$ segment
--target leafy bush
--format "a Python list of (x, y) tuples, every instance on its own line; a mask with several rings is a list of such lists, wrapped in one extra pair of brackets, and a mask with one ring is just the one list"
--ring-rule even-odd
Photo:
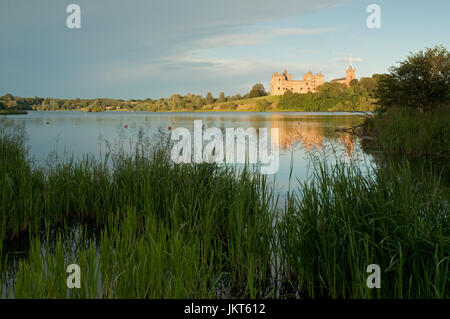
[(316, 111), (356, 111), (361, 110), (365, 111), (373, 109), (373, 105), (369, 90), (365, 87), (371, 87), (376, 86), (376, 81), (374, 77), (372, 78), (368, 78), (361, 84), (355, 81), (351, 87), (347, 87), (343, 84), (337, 83), (325, 83), (317, 88), (317, 92), (315, 93), (309, 92), (304, 94), (294, 93), (288, 90), (281, 97), (278, 107), (283, 110)]
[(252, 88), (248, 95), (249, 98), (259, 97), (264, 96), (268, 95), (267, 94), (264, 87), (261, 83), (256, 83)]
[(270, 109), (272, 103), (265, 99), (261, 99), (256, 101), (257, 109), (260, 112), (264, 112)]
[(219, 105), (219, 109), (222, 110), (235, 110), (237, 108), (237, 104), (233, 103), (223, 103)]

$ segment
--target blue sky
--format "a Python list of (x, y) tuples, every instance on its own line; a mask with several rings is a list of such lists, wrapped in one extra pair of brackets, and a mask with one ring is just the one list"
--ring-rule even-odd
[[(210, 90), (216, 97), (222, 90), (227, 95), (247, 93), (254, 83), (261, 82), (268, 88), (272, 73), (286, 69), (298, 80), (309, 70), (324, 73), (326, 81), (343, 76), (351, 56), (359, 77), (386, 72), (390, 66), (404, 59), (409, 53), (439, 44), (450, 48), (450, 0), (415, 1), (411, 0), (222, 0), (69, 0), (1, 0), (0, 5), (0, 95), (11, 93), (15, 95), (67, 98), (84, 98), (107, 97), (129, 99), (137, 99), (167, 97), (174, 93), (185, 94), (189, 92), (204, 95)], [(367, 7), (371, 2), (381, 6), (381, 29), (370, 29), (366, 27)], [(81, 29), (68, 29), (66, 8), (71, 2), (81, 6)]]

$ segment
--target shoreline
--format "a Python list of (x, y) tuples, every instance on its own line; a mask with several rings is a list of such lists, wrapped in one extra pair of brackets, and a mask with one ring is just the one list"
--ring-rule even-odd
[(28, 110), (0, 110), (0, 115), (24, 115), (28, 114)]
[(99, 113), (163, 113), (307, 113), (316, 114), (320, 113), (327, 114), (334, 114), (345, 113), (357, 115), (368, 113), (370, 114), (374, 112), (369, 110), (349, 111), (344, 110), (326, 111), (314, 111), (292, 110), (270, 110), (266, 111), (248, 110), (197, 110), (193, 111), (183, 110), (157, 111), (135, 110), (110, 110), (98, 112), (87, 112), (80, 109), (76, 110), (31, 110), (31, 112), (78, 112), (98, 114)]

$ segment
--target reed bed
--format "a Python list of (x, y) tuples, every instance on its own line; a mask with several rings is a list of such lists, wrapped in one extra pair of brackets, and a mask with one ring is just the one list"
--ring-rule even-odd
[[(332, 167), (320, 164), (310, 182), (301, 184), (297, 192), (289, 197), (288, 210), (279, 226), (279, 244), (287, 276), (294, 290), (306, 297), (357, 298), (448, 298), (450, 278), (450, 220), (448, 203), (437, 173), (426, 169), (414, 175), (407, 162), (382, 166), (369, 173), (351, 165), (339, 164)], [(368, 276), (366, 269), (369, 264), (378, 264), (381, 269), (381, 289), (369, 289), (365, 282)]]
[(412, 157), (441, 159), (446, 160), (450, 159), (450, 107), (447, 105), (430, 112), (421, 112), (417, 110), (404, 107), (399, 107), (391, 108), (385, 113), (380, 114), (371, 119), (366, 120), (364, 129), (366, 134), (376, 138), (372, 140), (365, 140), (364, 145), (369, 148), (381, 148), (385, 154), (400, 154)]
[[(246, 296), (263, 297), (267, 292), (267, 282), (272, 267), (271, 248), (275, 210), (270, 189), (264, 177), (244, 169), (240, 172), (213, 164), (173, 165), (164, 146), (149, 151), (139, 148), (132, 154), (120, 153), (106, 156), (101, 162), (87, 157), (78, 162), (70, 160), (43, 168), (35, 167), (27, 157), (27, 152), (19, 136), (3, 135), (1, 139), (1, 191), (2, 240), (22, 240), (24, 236), (31, 238), (28, 258), (19, 264), (14, 285), (8, 293), (17, 297), (91, 297), (184, 297)], [(69, 291), (65, 288), (66, 268), (70, 258), (81, 263), (87, 277), (87, 286), (84, 292)], [(98, 229), (100, 233), (88, 248), (83, 244), (88, 236), (78, 236), (78, 242), (72, 243), (77, 249), (63, 248), (65, 233), (75, 225), (88, 225)], [(52, 240), (41, 241), (42, 237), (48, 237), (49, 229), (58, 229)]]
[[(268, 298), (450, 298), (450, 230), (448, 202), (437, 173), (426, 170), (414, 175), (407, 163), (381, 166), (369, 173), (352, 164), (318, 165), (313, 178), (288, 195), (284, 211), (278, 208), (273, 186), (265, 177), (245, 168), (241, 171), (213, 164), (177, 165), (169, 160), (167, 141), (161, 140), (151, 148), (137, 147), (133, 153), (119, 152), (106, 154), (101, 162), (85, 156), (81, 161), (57, 161), (42, 167), (30, 160), (22, 135), (0, 131), (0, 252), (3, 256), (0, 268), (0, 295), (9, 298), (220, 298), (227, 297)], [(382, 270), (382, 289), (370, 289), (365, 285), (367, 264), (379, 264)], [(28, 241), (27, 253), (10, 269), (7, 262), (10, 242)], [(81, 267), (82, 289), (68, 289), (66, 267), (73, 263)]]

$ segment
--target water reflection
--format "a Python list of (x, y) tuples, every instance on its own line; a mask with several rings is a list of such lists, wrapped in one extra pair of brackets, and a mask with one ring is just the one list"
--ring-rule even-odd
[[(279, 140), (271, 140), (272, 144), (280, 147), (280, 169), (274, 177), (280, 198), (279, 205), (284, 207), (283, 195), (285, 190), (291, 187), (295, 187), (296, 181), (306, 181), (316, 160), (324, 160), (330, 163), (338, 160), (357, 161), (360, 155), (366, 159), (359, 142), (355, 137), (348, 134), (336, 132), (336, 129), (354, 126), (361, 118), (352, 114), (340, 113), (328, 114), (312, 113), (159, 113), (125, 112), (86, 113), (74, 111), (70, 112), (30, 112), (25, 116), (8, 116), (0, 119), (2, 125), (11, 128), (23, 125), (30, 149), (30, 155), (42, 164), (50, 162), (51, 156), (69, 154), (80, 159), (85, 153), (100, 158), (107, 149), (113, 149), (120, 145), (126, 150), (142, 138), (157, 140), (158, 135), (170, 134), (168, 128), (184, 127), (193, 130), (194, 120), (202, 120), (204, 127), (232, 128), (279, 128)], [(25, 258), (29, 248), (29, 241), (17, 241), (18, 245), (5, 246), (5, 251), (9, 253), (5, 285), (12, 285), (19, 260)], [(66, 250), (71, 252), (76, 250), (81, 234), (80, 228), (74, 227), (69, 234), (63, 235)], [(98, 233), (82, 233), (89, 240), (98, 240)], [(95, 226), (87, 229), (96, 230)], [(370, 155), (367, 160), (371, 162)], [(45, 234), (40, 235), (45, 239)]]
[(71, 154), (76, 158), (80, 158), (85, 154), (90, 154), (98, 158), (103, 156), (107, 148), (120, 145), (125, 149), (132, 150), (132, 145), (144, 135), (154, 140), (158, 135), (170, 133), (168, 128), (184, 127), (193, 130), (194, 120), (202, 120), (204, 127), (233, 128), (279, 128), (279, 141), (271, 140), (272, 145), (278, 144), (280, 148), (280, 169), (276, 175), (277, 187), (287, 187), (290, 177), (301, 181), (307, 178), (313, 159), (323, 159), (327, 161), (343, 160), (352, 160), (363, 153), (358, 140), (349, 134), (336, 132), (336, 129), (353, 126), (361, 120), (360, 116), (349, 113), (323, 113), (301, 112), (283, 113), (233, 112), (211, 112), (197, 113), (181, 112), (173, 113), (117, 112), (89, 113), (74, 111), (60, 112), (31, 112), (27, 115), (2, 117), (1, 121), (14, 125), (24, 125), (30, 148), (30, 154), (39, 161), (45, 162), (50, 154), (61, 156)]
[(336, 128), (348, 127), (354, 123), (355, 119), (348, 116), (343, 116), (343, 118), (338, 118), (334, 117), (330, 118), (324, 117), (310, 117), (306, 116), (295, 118), (287, 118), (284, 116), (275, 115), (270, 117), (271, 127), (275, 127), (279, 128), (279, 147), (286, 150), (299, 143), (304, 147), (306, 151), (313, 151), (324, 147), (324, 139), (328, 137), (333, 137), (336, 142), (342, 143), (345, 147), (347, 155), (351, 156), (355, 148), (355, 141), (356, 137), (349, 134), (336, 132)]

